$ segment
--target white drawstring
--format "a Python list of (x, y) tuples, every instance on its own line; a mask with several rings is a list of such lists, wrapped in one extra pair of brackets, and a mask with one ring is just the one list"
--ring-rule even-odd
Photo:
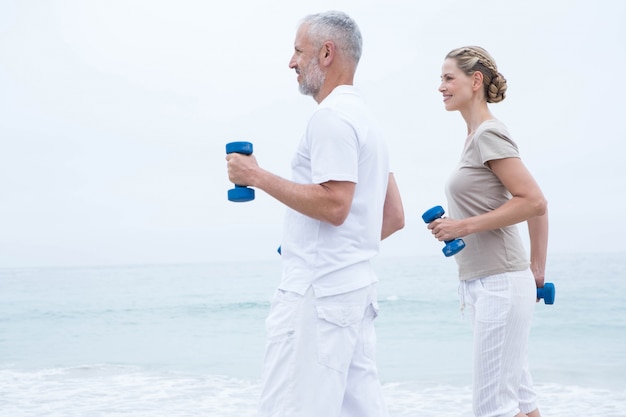
[(466, 282), (464, 281), (460, 281), (459, 284), (458, 288), (458, 292), (460, 299), (460, 307), (461, 317), (465, 318), (464, 317), (465, 301), (466, 286)]

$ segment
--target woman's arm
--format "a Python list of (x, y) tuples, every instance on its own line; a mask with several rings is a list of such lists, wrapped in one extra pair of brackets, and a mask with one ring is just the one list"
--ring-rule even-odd
[(468, 219), (468, 225), (469, 233), (474, 233), (501, 228), (522, 222), (534, 217), (543, 215), (546, 211), (547, 203), (540, 188), (520, 158), (505, 158), (489, 161), (488, 165), (512, 196), (506, 203), (496, 209), (482, 215), (476, 216)]
[(488, 165), (494, 173), (511, 194), (512, 198), (498, 208), (480, 215), (459, 220), (444, 218), (431, 222), (428, 227), (439, 241), (445, 241), (475, 233), (501, 228), (522, 222), (537, 216), (543, 216), (546, 211), (547, 203), (540, 188), (530, 173), (519, 158), (506, 158), (489, 161)]
[(547, 255), (549, 222), (548, 221), (548, 215), (547, 211), (542, 215), (531, 218), (527, 220), (530, 240), (530, 252), (531, 270), (534, 276), (538, 288), (544, 287), (545, 273), (545, 268)]

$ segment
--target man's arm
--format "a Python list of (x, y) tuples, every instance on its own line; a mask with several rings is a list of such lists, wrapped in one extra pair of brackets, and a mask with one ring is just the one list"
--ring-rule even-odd
[(404, 227), (405, 223), (404, 212), (400, 194), (395, 178), (394, 174), (390, 172), (388, 183), (387, 192), (384, 205), (383, 214), (383, 222), (381, 236), (381, 240), (383, 240)]
[(229, 180), (236, 184), (255, 187), (265, 192), (290, 208), (310, 217), (338, 226), (343, 224), (349, 213), (351, 207), (356, 185), (355, 183), (346, 181), (331, 181), (320, 184), (299, 184), (285, 179), (259, 167), (254, 155), (243, 155), (234, 153), (227, 155)]

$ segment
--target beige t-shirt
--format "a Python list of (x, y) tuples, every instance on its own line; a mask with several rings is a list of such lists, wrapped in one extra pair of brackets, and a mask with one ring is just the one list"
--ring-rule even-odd
[[(460, 219), (482, 214), (499, 207), (511, 198), (510, 193), (486, 164), (488, 161), (506, 158), (519, 158), (518, 146), (511, 140), (504, 124), (492, 118), (482, 123), (473, 136), (468, 138), (459, 163), (449, 180), (446, 189), (449, 216), (454, 219)], [(516, 224), (504, 228), (472, 234), (462, 238), (467, 246), (454, 256), (458, 266), (460, 280), (469, 280), (507, 272), (525, 270), (529, 265), (529, 261)]]

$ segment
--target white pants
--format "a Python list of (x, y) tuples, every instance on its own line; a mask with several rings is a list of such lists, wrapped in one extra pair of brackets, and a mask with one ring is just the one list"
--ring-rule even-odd
[(383, 398), (375, 360), (376, 337), (373, 322), (377, 314), (376, 287), (372, 285), (355, 291), (333, 296), (316, 298), (311, 288), (304, 297), (292, 292), (276, 291), (266, 323), (267, 342), (258, 417), (387, 417), (387, 409)]
[(474, 339), (473, 396), (473, 408), (476, 417), (512, 417), (520, 412), (529, 413), (537, 408), (536, 398), (528, 365), (528, 341), (533, 311), (536, 303), (536, 285), (530, 269), (524, 271), (505, 273), (468, 281), (462, 281), (459, 290), (462, 304), (466, 307), (472, 322)]

